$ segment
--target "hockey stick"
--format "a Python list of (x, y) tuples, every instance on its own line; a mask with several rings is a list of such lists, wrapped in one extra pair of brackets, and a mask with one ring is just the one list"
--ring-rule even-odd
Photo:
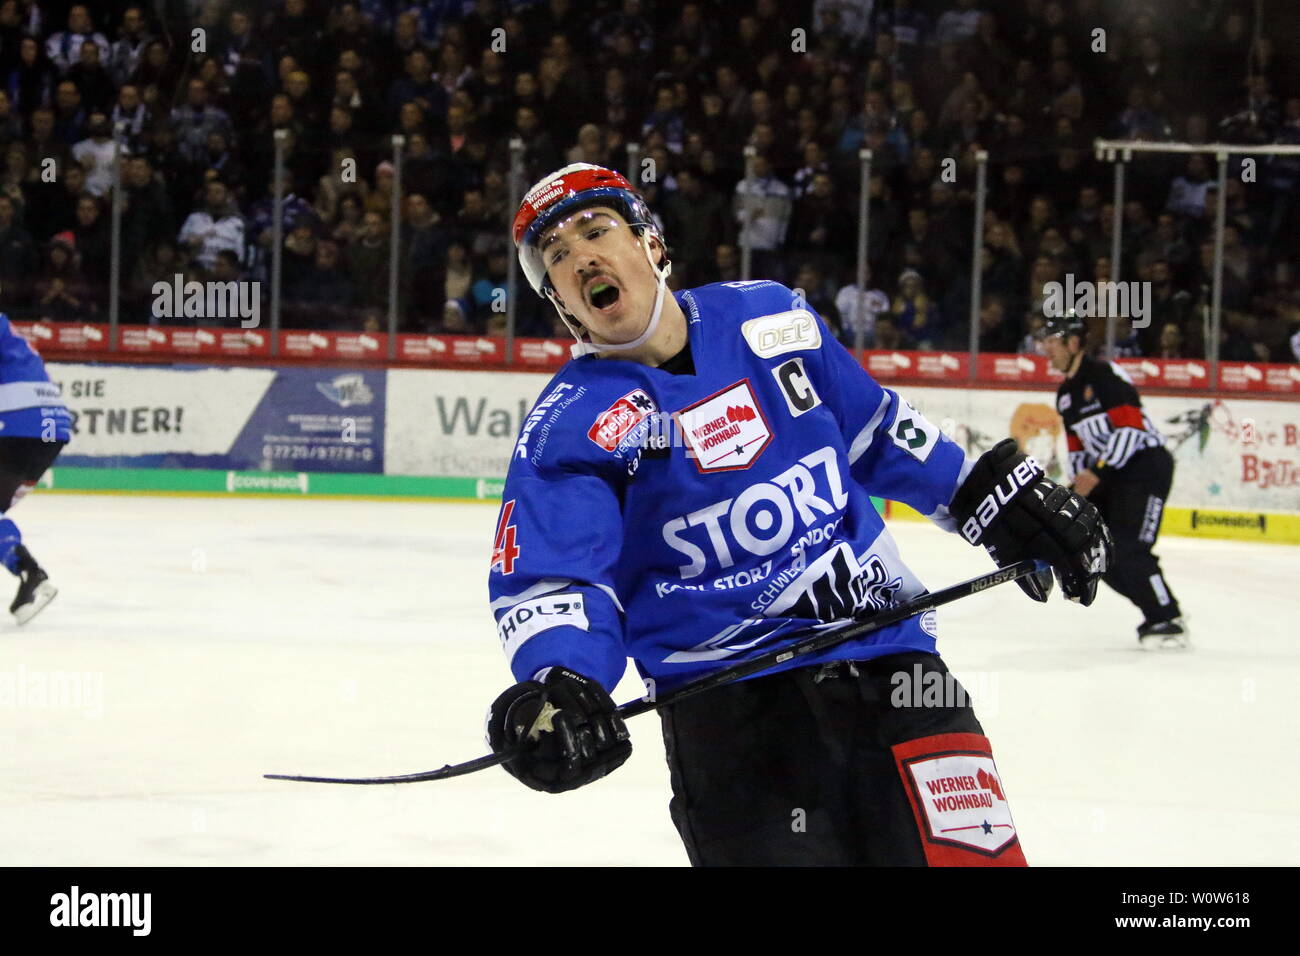
[[(728, 684), (797, 658), (818, 652), (1003, 583), (1037, 573), (1044, 574), (1050, 588), (1051, 572), (1044, 563), (1028, 559), (889, 608), (859, 623), (835, 629), (816, 631), (790, 645), (758, 656), (748, 661), (720, 670), (678, 687), (660, 698), (642, 698), (619, 706), (616, 713), (625, 719), (673, 704), (687, 697)], [(392, 776), (345, 778), (280, 774), (264, 774), (265, 779), (320, 783), (363, 785), (410, 783), (444, 779), (471, 773), (506, 762), (526, 749), (520, 747), (431, 771)]]

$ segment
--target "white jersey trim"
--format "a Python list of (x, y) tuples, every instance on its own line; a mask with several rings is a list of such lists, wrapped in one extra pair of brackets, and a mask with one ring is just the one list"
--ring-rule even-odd
[(45, 381), (20, 381), (0, 385), (0, 413), (35, 407), (48, 406), (64, 407), (59, 387), (51, 382)]
[[(517, 604), (575, 585), (571, 579), (544, 579), (531, 587), (514, 595), (504, 595), (492, 601), (489, 606), (491, 611), (512, 607)], [(589, 585), (598, 589), (607, 595), (620, 613), (626, 613), (621, 602), (612, 588), (603, 584), (593, 583)]]
[(855, 464), (868, 450), (874, 439), (874, 434), (882, 421), (889, 405), (890, 393), (886, 389), (880, 403), (869, 421), (854, 439), (849, 450), (848, 459), (850, 465)]

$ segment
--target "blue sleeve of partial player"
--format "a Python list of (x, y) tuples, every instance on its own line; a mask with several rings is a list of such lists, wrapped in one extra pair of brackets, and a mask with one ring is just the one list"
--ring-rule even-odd
[(516, 680), (529, 680), (545, 666), (563, 666), (594, 679), (611, 692), (626, 668), (621, 604), (614, 587), (614, 572), (622, 539), (620, 501), (609, 476), (587, 467), (574, 456), (552, 455), (564, 436), (552, 434), (541, 464), (516, 456), (508, 472), (494, 539), (488, 590), (499, 638)]
[(957, 488), (969, 472), (970, 464), (963, 450), (893, 390), (882, 387), (823, 325), (818, 355), (821, 374), (816, 386), (837, 418), (848, 449), (851, 476), (871, 494), (907, 504), (946, 529), (956, 530), (946, 510)]

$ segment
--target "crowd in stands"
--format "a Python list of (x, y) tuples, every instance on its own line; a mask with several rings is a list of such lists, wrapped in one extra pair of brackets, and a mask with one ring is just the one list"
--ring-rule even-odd
[[(155, 281), (259, 281), (266, 296), (272, 267), (276, 133), (283, 131), (282, 324), (289, 328), (387, 329), (390, 257), (399, 257), (398, 318), (401, 331), (503, 334), (506, 280), (512, 267), (510, 140), (523, 141), (523, 188), (568, 161), (628, 168), (628, 143), (640, 144), (639, 184), (669, 239), (674, 287), (740, 279), (747, 246), (751, 275), (796, 286), (847, 342), (878, 348), (964, 349), (968, 339), (977, 150), (989, 152), (978, 341), (984, 351), (1032, 350), (1048, 282), (1112, 278), (1112, 165), (1093, 154), (1094, 138), (1300, 145), (1300, 83), (1294, 10), (1233, 0), (1149, 0), (414, 0), (161, 0), (146, 3), (1, 0), (0, 14), (0, 308), (14, 317), (103, 322), (108, 314), (112, 191), (121, 176), (120, 304), (123, 322), (150, 322)], [(1152, 283), (1151, 325), (1117, 330), (1120, 354), (1183, 357), (1205, 355), (1218, 187), (1213, 154), (1138, 154), (1127, 168), (1119, 278)], [(1232, 156), (1227, 174), (1221, 358), (1300, 362), (1300, 156)], [(553, 311), (518, 280), (517, 334), (565, 335)], [(868, 283), (855, 286), (861, 147), (870, 148)], [(402, 133), (399, 188), (391, 136)]]

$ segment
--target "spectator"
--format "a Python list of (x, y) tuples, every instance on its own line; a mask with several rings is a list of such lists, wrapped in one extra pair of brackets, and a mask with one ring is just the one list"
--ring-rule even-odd
[(937, 306), (926, 294), (922, 277), (916, 270), (907, 269), (899, 277), (899, 290), (892, 303), (890, 315), (894, 326), (904, 339), (923, 349), (935, 349), (942, 333), (942, 319)]
[(351, 243), (359, 239), (362, 231), (364, 210), (361, 197), (356, 191), (350, 191), (340, 196), (337, 207), (337, 218), (331, 221), (331, 238), (345, 248)]
[(65, 231), (56, 235), (48, 245), (41, 271), (33, 296), (36, 314), (41, 321), (89, 321), (97, 314), (97, 307), (86, 288), (76, 261), (75, 240), (70, 232)]
[(1187, 161), (1186, 172), (1172, 181), (1165, 209), (1173, 213), (1194, 218), (1201, 218), (1206, 213), (1206, 197), (1210, 182), (1208, 167), (1204, 155), (1196, 153), (1189, 156)]
[(81, 44), (79, 59), (66, 73), (66, 79), (74, 83), (79, 91), (85, 108), (90, 111), (105, 111), (111, 106), (115, 91), (114, 83), (101, 57), (100, 47), (94, 41), (86, 40)]
[(173, 236), (176, 230), (174, 209), (165, 186), (155, 173), (147, 155), (135, 155), (124, 160), (123, 178), (125, 205), (122, 215), (123, 247), (123, 260), (128, 263), (135, 261), (158, 236)]
[(789, 187), (773, 174), (769, 160), (764, 154), (753, 156), (751, 175), (737, 183), (733, 203), (734, 216), (739, 228), (739, 244), (750, 248), (754, 254), (756, 271), (766, 276), (780, 276), (785, 271), (780, 267), (779, 250), (785, 238), (792, 207)]
[(151, 315), (154, 285), (159, 282), (173, 283), (176, 275), (184, 275), (184, 263), (176, 244), (169, 236), (155, 240), (135, 261), (125, 279), (126, 292), (124, 296), (127, 314), (126, 321), (158, 323), (158, 319)]
[(69, 147), (83, 138), (86, 130), (87, 113), (83, 106), (80, 90), (71, 80), (63, 80), (58, 83), (55, 89), (54, 100), (55, 109), (53, 134), (55, 139)]
[(94, 196), (101, 197), (107, 195), (114, 184), (118, 145), (112, 140), (109, 120), (103, 112), (96, 112), (91, 114), (87, 129), (87, 138), (75, 144), (72, 149), (72, 154), (85, 170), (85, 189)]
[(100, 199), (88, 191), (78, 197), (76, 208), (76, 225), (73, 232), (83, 277), (99, 308), (106, 308), (111, 254), (108, 226), (103, 217), (103, 206)]
[(1158, 348), (1156, 353), (1157, 357), (1168, 359), (1183, 358), (1183, 334), (1177, 323), (1169, 322), (1163, 325), (1159, 331)]
[(34, 109), (50, 105), (53, 88), (59, 73), (35, 37), (25, 36), (20, 40), (18, 62), (8, 72), (5, 87), (19, 113), (29, 117)]
[(173, 110), (171, 114), (171, 121), (174, 126), (178, 150), (182, 159), (194, 164), (204, 161), (210, 132), (219, 132), (229, 140), (232, 131), (229, 117), (223, 110), (208, 103), (209, 95), (207, 85), (197, 78), (190, 80), (187, 86), (187, 103)]
[(445, 334), (457, 335), (462, 334), (470, 334), (475, 331), (469, 321), (467, 304), (463, 299), (449, 298), (445, 302), (441, 320), (436, 327), (436, 331)]
[(559, 151), (549, 133), (542, 127), (537, 110), (528, 106), (523, 106), (516, 111), (514, 133), (524, 144), (524, 161), (529, 181), (535, 181), (550, 170), (554, 170), (559, 164)]
[(445, 256), (448, 238), (446, 229), (439, 223), (437, 214), (427, 196), (412, 192), (405, 197), (405, 228), (403, 232), (402, 263), (402, 277), (406, 293), (404, 297), (407, 326), (413, 330), (426, 329), (432, 318), (427, 311), (429, 303), (441, 303), (443, 299)]
[(443, 115), (448, 104), (446, 90), (432, 79), (432, 66), (428, 53), (422, 48), (417, 47), (409, 52), (405, 59), (405, 75), (393, 81), (388, 94), (388, 106), (391, 122), (397, 122), (402, 105), (415, 102), (424, 115)]
[(112, 44), (106, 61), (112, 82), (117, 89), (125, 86), (137, 69), (147, 45), (152, 38), (148, 31), (143, 7), (133, 4), (124, 10), (116, 41)]
[(490, 251), (486, 259), (486, 271), (471, 285), (471, 302), (475, 318), (481, 321), (475, 324), (484, 324), (492, 314), (504, 311), (506, 288), (506, 277), (509, 264), (508, 251), (499, 245)]
[(217, 178), (207, 181), (204, 191), (205, 207), (189, 214), (183, 224), (178, 237), (179, 242), (191, 252), (200, 266), (210, 270), (213, 266), (217, 253), (223, 249), (229, 249), (242, 259), (244, 254), (245, 230), (244, 221), (232, 204), (226, 184)]
[(833, 182), (828, 172), (814, 175), (809, 193), (795, 201), (786, 240), (786, 247), (824, 272), (838, 273), (846, 263), (846, 253), (851, 247), (854, 237), (850, 231), (851, 221), (844, 214), (845, 201), (835, 194)]
[(705, 183), (697, 170), (687, 167), (679, 171), (676, 176), (677, 190), (664, 202), (663, 211), (666, 234), (675, 237), (672, 253), (674, 258), (674, 275), (680, 275), (685, 283), (694, 284), (707, 274), (707, 261), (712, 251), (727, 241), (732, 232), (729, 219), (726, 199)]
[(286, 299), (294, 304), (291, 313), (300, 327), (344, 328), (350, 323), (355, 292), (352, 282), (340, 264), (339, 246), (330, 239), (315, 242), (310, 265), (296, 272), (294, 281), (286, 287)]
[(125, 124), (124, 134), (127, 142), (135, 148), (139, 147), (142, 142), (149, 114), (141, 98), (139, 88), (133, 84), (128, 83), (121, 86), (118, 91), (109, 116), (110, 124), (114, 127), (119, 123)]
[(356, 290), (359, 304), (366, 306), (377, 306), (386, 304), (388, 296), (390, 241), (390, 226), (388, 221), (380, 212), (368, 211), (363, 214), (361, 230), (355, 240), (348, 243), (344, 252), (346, 268)]
[(46, 54), (60, 74), (66, 73), (79, 57), (83, 42), (93, 42), (99, 50), (99, 62), (109, 62), (110, 50), (106, 37), (94, 30), (87, 6), (82, 4), (74, 4), (68, 11), (67, 29), (52, 34), (46, 44)]
[(34, 276), (37, 270), (38, 256), (35, 242), (29, 231), (17, 222), (15, 214), (15, 205), (10, 196), (0, 193), (0, 290), (6, 302), (13, 303), (25, 302)]
[(843, 285), (835, 296), (835, 306), (840, 319), (840, 336), (844, 344), (856, 347), (860, 336), (864, 347), (871, 347), (875, 345), (877, 319), (882, 315), (888, 315), (890, 308), (889, 298), (881, 289), (871, 287), (871, 274), (868, 268), (865, 287), (859, 287), (856, 282)]
[(976, 35), (983, 13), (975, 7), (976, 0), (957, 0), (956, 5), (941, 14), (935, 25), (935, 40), (936, 44), (957, 43), (971, 39)]
[(175, 89), (180, 67), (173, 57), (170, 48), (166, 42), (160, 39), (153, 39), (146, 43), (143, 56), (129, 80), (140, 89), (143, 102), (151, 108), (161, 109), (171, 91)]
[(1148, 326), (1138, 331), (1137, 337), (1142, 355), (1158, 354), (1160, 330), (1167, 324), (1172, 323), (1181, 330), (1188, 328), (1193, 302), (1192, 296), (1187, 290), (1178, 288), (1174, 283), (1172, 270), (1168, 261), (1161, 259), (1152, 263), (1150, 274), (1151, 288), (1150, 314), (1147, 318)]

